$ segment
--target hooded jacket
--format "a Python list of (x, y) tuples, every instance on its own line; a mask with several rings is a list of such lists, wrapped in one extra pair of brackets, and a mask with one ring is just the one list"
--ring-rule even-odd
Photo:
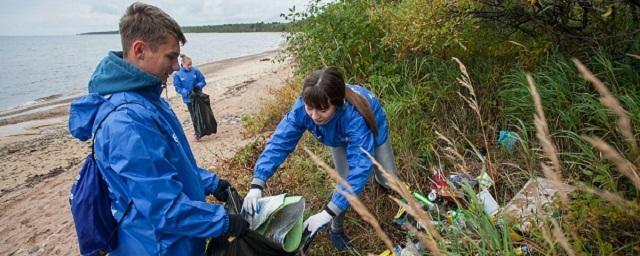
[[(205, 202), (205, 194), (214, 193), (220, 178), (206, 170), (198, 167), (181, 126), (167, 102), (160, 97), (162, 91), (161, 82), (158, 78), (124, 61), (121, 53), (111, 52), (98, 65), (89, 83), (89, 94), (73, 101), (70, 108), (69, 131), (74, 137), (84, 141), (95, 135), (94, 149), (96, 162), (109, 188), (114, 218), (120, 220), (130, 200), (133, 205), (118, 228), (119, 247), (109, 255), (204, 255), (205, 238), (219, 236), (227, 232), (230, 220), (222, 206)], [(98, 124), (105, 116), (100, 128), (96, 131)]]
[(192, 66), (190, 70), (185, 69), (181, 64), (180, 69), (173, 74), (173, 82), (176, 92), (181, 95), (184, 103), (188, 105), (191, 101), (190, 98), (190, 94), (194, 88), (198, 89), (202, 89), (206, 84), (205, 78), (198, 68)]
[[(295, 148), (304, 131), (308, 131), (320, 142), (331, 147), (346, 147), (347, 159), (349, 171), (345, 179), (357, 196), (361, 193), (372, 170), (372, 162), (366, 154), (362, 151), (361, 147), (374, 156), (374, 149), (386, 142), (388, 135), (388, 129), (386, 116), (377, 98), (369, 91), (361, 86), (348, 84), (347, 89), (352, 90), (365, 98), (368, 102), (374, 114), (378, 130), (376, 139), (363, 117), (352, 104), (345, 100), (343, 106), (337, 108), (333, 118), (323, 125), (316, 125), (304, 109), (304, 103), (301, 97), (296, 100), (292, 108), (281, 121), (256, 163), (252, 183), (264, 187), (267, 181)], [(334, 192), (328, 206), (334, 213), (339, 214), (348, 209), (349, 203), (342, 194)], [(341, 184), (338, 189), (348, 192)]]

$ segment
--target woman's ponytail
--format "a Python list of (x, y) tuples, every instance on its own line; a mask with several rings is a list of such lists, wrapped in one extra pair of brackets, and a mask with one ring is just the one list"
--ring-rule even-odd
[(362, 116), (365, 120), (367, 124), (372, 131), (375, 139), (378, 133), (378, 129), (374, 114), (368, 102), (364, 97), (350, 89), (351, 88), (346, 88), (346, 92), (345, 96), (347, 101), (353, 105)]

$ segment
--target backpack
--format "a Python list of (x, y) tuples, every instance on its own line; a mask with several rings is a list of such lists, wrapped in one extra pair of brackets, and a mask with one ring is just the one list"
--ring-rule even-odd
[(99, 123), (92, 141), (92, 152), (87, 156), (81, 169), (72, 186), (69, 197), (69, 201), (77, 235), (80, 251), (82, 255), (103, 255), (117, 248), (118, 244), (117, 230), (119, 225), (130, 210), (133, 201), (130, 201), (123, 215), (120, 220), (116, 221), (111, 211), (111, 201), (107, 184), (104, 180), (94, 156), (94, 151), (95, 135), (103, 122), (112, 113), (120, 106), (128, 103), (124, 103), (114, 107)]

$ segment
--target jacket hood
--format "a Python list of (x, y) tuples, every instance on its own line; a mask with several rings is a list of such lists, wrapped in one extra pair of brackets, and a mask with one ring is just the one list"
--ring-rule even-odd
[(116, 52), (112, 51), (99, 63), (91, 77), (88, 87), (89, 94), (73, 101), (70, 107), (69, 115), (69, 132), (76, 138), (82, 141), (88, 140), (92, 135), (99, 121), (115, 107), (104, 95), (128, 91), (139, 91), (147, 89), (154, 91), (152, 88), (156, 87), (161, 90), (161, 80), (156, 77), (125, 61), (122, 57), (122, 52)]
[(117, 52), (111, 51), (98, 65), (93, 73), (89, 82), (88, 89), (89, 93), (96, 93), (102, 95), (118, 92), (135, 90), (150, 86), (157, 85), (162, 83), (160, 79), (125, 61), (122, 52)]
[(82, 141), (85, 141), (92, 137), (94, 125), (98, 119), (98, 114), (106, 112), (101, 110), (110, 106), (113, 107), (104, 97), (94, 93), (74, 100), (71, 104), (69, 113), (69, 131), (72, 136)]

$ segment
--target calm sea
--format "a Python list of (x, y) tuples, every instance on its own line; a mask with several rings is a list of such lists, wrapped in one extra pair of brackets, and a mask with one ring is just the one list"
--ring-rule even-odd
[[(0, 111), (36, 103), (47, 99), (72, 96), (86, 93), (88, 80), (98, 62), (105, 57), (109, 50), (121, 50), (119, 35), (88, 35), (86, 36), (36, 36), (0, 37), (0, 59), (4, 60), (0, 65)], [(199, 33), (197, 34), (186, 34), (187, 43), (180, 51), (191, 56), (196, 65), (224, 59), (250, 55), (276, 49), (283, 43), (282, 33)]]

